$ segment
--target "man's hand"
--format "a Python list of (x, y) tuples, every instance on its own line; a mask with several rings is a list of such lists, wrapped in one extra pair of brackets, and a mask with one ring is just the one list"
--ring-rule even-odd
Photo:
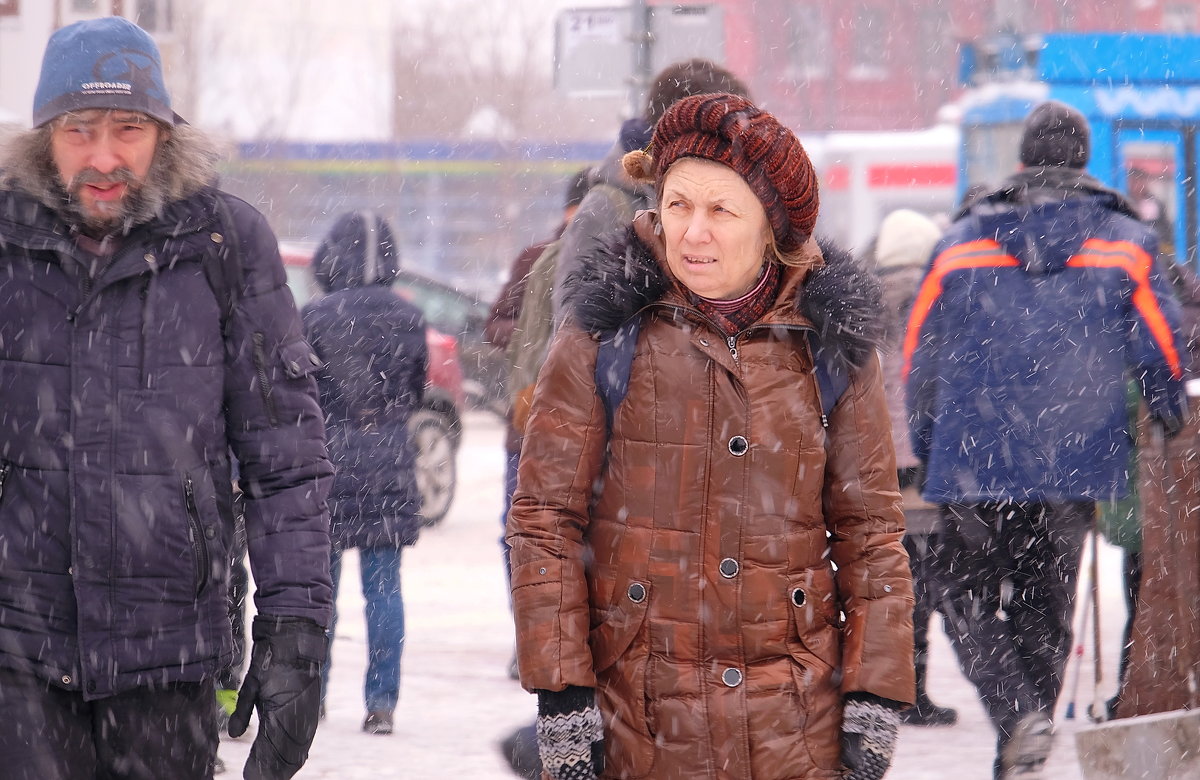
[(238, 697), (236, 709), (230, 718), (228, 731), (231, 737), (241, 736), (248, 726), (252, 708), (258, 711), (259, 727), (246, 764), (244, 777), (248, 780), (289, 780), (305, 763), (319, 721), (320, 701), (320, 670), (326, 656), (327, 644), (325, 631), (315, 622), (304, 618), (270, 617), (259, 615), (254, 618), (252, 631), (253, 647), (251, 662)]

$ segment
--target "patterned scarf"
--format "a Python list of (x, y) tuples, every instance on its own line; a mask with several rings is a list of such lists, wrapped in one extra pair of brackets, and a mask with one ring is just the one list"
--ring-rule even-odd
[(714, 300), (691, 294), (692, 301), (703, 314), (716, 323), (722, 334), (727, 337), (735, 335), (760, 319), (768, 312), (774, 303), (782, 280), (782, 271), (780, 263), (769, 261), (764, 264), (764, 270), (754, 288), (741, 297), (731, 300)]

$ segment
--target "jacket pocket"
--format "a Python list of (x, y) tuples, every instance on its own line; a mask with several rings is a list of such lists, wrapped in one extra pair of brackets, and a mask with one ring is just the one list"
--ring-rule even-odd
[(4, 503), (3, 502), (5, 486), (7, 482), (9, 475), (12, 470), (12, 464), (7, 461), (0, 461), (0, 504)]
[(266, 344), (266, 338), (264, 333), (256, 331), (252, 336), (253, 344), (253, 356), (260, 392), (271, 427), (278, 427), (278, 414), (275, 404), (272, 381)]
[(650, 723), (649, 648), (646, 621), (650, 593), (648, 584), (640, 581), (629, 582), (619, 602), (590, 633), (589, 638), (598, 685), (598, 700), (605, 719), (606, 777), (629, 779), (647, 777), (654, 766), (655, 743)]
[(793, 620), (794, 636), (806, 652), (832, 669), (839, 668), (841, 661), (841, 645), (839, 619), (839, 608), (832, 572), (825, 568), (815, 570), (810, 569), (789, 582), (787, 595)]
[(632, 582), (627, 586), (625, 596), (619, 601), (619, 605), (608, 612), (604, 620), (592, 629), (589, 636), (589, 642), (592, 652), (594, 670), (598, 673), (607, 669), (628, 649), (641, 628), (648, 610), (649, 596), (649, 586), (644, 582)]
[(194, 591), (198, 597), (207, 586), (211, 578), (212, 561), (211, 554), (207, 544), (204, 527), (201, 521), (194, 484), (191, 477), (186, 477), (184, 484), (184, 497), (188, 526), (188, 534), (192, 552), (195, 569), (194, 582)]
[(261, 331), (255, 331), (252, 335), (253, 348), (252, 353), (260, 392), (270, 425), (278, 428), (279, 420), (279, 412), (274, 392), (276, 369), (276, 365), (283, 370), (282, 377), (291, 380), (303, 380), (315, 373), (322, 363), (309, 344), (303, 339), (297, 339), (282, 345), (278, 351), (278, 363), (273, 365), (270, 346), (266, 334)]

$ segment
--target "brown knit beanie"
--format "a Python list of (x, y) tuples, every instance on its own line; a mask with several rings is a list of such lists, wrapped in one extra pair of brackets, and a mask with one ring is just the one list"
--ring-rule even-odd
[(724, 164), (739, 174), (762, 203), (779, 250), (786, 253), (797, 249), (811, 237), (817, 218), (819, 205), (817, 176), (806, 152), (797, 137), (770, 114), (760, 110), (743, 97), (721, 93), (688, 97), (674, 103), (658, 122), (647, 150), (630, 152), (623, 160), (625, 170), (633, 179), (660, 185), (666, 172), (680, 157), (698, 157)]

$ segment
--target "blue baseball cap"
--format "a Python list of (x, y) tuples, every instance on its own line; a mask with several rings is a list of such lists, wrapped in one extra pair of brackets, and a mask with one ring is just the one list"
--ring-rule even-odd
[(33, 126), (38, 127), (66, 112), (89, 109), (121, 109), (144, 113), (168, 125), (180, 124), (182, 120), (173, 112), (163, 77), (161, 56), (155, 42), (145, 31), (123, 17), (112, 16), (78, 22), (59, 29), (50, 38), (44, 54), (41, 72), (33, 103)]

